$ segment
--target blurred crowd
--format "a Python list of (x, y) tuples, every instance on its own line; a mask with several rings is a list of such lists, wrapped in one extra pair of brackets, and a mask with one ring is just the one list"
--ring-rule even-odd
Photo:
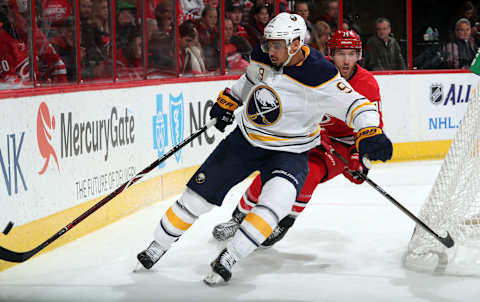
[[(35, 25), (32, 31), (29, 0), (1, 0), (0, 15), (0, 81), (15, 84), (27, 82), (34, 78), (38, 84), (78, 82), (76, 81), (111, 81), (115, 74), (120, 81), (136, 80), (177, 75), (196, 75), (243, 72), (248, 65), (250, 51), (261, 40), (265, 26), (278, 10), (297, 13), (305, 19), (308, 31), (306, 39), (307, 44), (327, 55), (327, 41), (338, 26), (338, 0), (309, 1), (265, 0), (226, 0), (223, 9), (219, 0), (144, 0), (142, 6), (142, 0), (116, 0), (113, 9), (111, 0), (79, 0), (78, 12), (72, 7), (72, 0), (37, 0), (30, 5), (35, 5)], [(464, 13), (455, 24), (454, 35), (445, 43), (432, 43), (438, 40), (433, 30), (432, 39), (425, 43), (421, 54), (414, 57), (414, 65), (420, 68), (464, 68), (470, 64), (477, 51), (477, 37), (479, 25), (474, 5), (467, 0)], [(407, 69), (404, 52), (392, 31), (392, 23), (387, 17), (380, 17), (375, 20), (375, 35), (364, 36), (355, 22), (346, 17), (340, 26), (355, 31), (362, 39), (364, 50), (361, 65), (370, 70), (384, 70)], [(220, 31), (222, 15), (224, 15), (223, 38)], [(116, 16), (110, 16), (113, 10)], [(319, 9), (312, 11), (312, 6)], [(28, 50), (33, 47), (35, 52)]]

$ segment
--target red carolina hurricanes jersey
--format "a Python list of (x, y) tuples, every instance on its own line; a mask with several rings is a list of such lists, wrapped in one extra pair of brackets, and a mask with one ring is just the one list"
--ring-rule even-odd
[[(368, 71), (357, 64), (355, 73), (353, 75), (348, 81), (354, 90), (361, 94), (376, 105), (378, 109), (380, 117), (380, 123), (379, 127), (383, 127), (381, 107), (381, 101), (378, 83), (377, 82), (372, 74)], [(353, 143), (353, 136), (354, 134), (353, 129), (350, 128), (341, 120), (329, 115), (325, 115), (322, 120), (321, 125), (326, 129), (329, 136), (337, 138), (343, 138)]]
[[(14, 84), (16, 85), (27, 84), (29, 81), (29, 75), (30, 69), (28, 47), (27, 41), (15, 38), (8, 32), (0, 27), (0, 83)], [(39, 62), (39, 68), (40, 72), (37, 72), (37, 76), (40, 82), (66, 82), (66, 69), (65, 65), (50, 43), (42, 33), (37, 29), (36, 34), (37, 62)]]

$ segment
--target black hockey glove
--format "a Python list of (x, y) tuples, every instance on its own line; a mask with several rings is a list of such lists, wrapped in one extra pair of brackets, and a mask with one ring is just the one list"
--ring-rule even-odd
[(360, 162), (365, 156), (371, 160), (377, 160), (386, 161), (392, 159), (393, 148), (392, 143), (389, 139), (383, 132), (381, 128), (375, 127), (368, 127), (362, 129), (357, 133), (356, 138), (356, 147), (359, 152)]
[(242, 105), (241, 101), (232, 95), (230, 89), (226, 88), (225, 90), (221, 91), (218, 97), (216, 102), (213, 106), (210, 111), (210, 116), (212, 119), (215, 118), (217, 119), (215, 127), (222, 132), (224, 132), (227, 125), (233, 124), (234, 118), (234, 112), (238, 107)]

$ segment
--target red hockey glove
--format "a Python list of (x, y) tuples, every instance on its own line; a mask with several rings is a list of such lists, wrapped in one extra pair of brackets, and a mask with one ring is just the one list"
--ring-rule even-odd
[(321, 141), (320, 146), (324, 148), (328, 153), (332, 154), (332, 152), (334, 149), (332, 145), (332, 143), (327, 133), (326, 129), (322, 128), (320, 130), (320, 137)]
[(210, 112), (210, 116), (212, 119), (215, 118), (217, 119), (215, 127), (223, 133), (226, 127), (226, 126), (232, 124), (234, 120), (234, 112), (238, 107), (242, 105), (241, 101), (232, 95), (230, 89), (226, 88), (225, 90), (221, 91), (218, 97), (217, 96), (217, 101), (211, 109)]
[(361, 162), (360, 164), (359, 156), (359, 152), (358, 154), (354, 148), (353, 147), (349, 160), (348, 165), (343, 172), (342, 172), (345, 177), (353, 183), (358, 184), (362, 184), (365, 180), (362, 174), (366, 176), (368, 173), (369, 169), (367, 169)]

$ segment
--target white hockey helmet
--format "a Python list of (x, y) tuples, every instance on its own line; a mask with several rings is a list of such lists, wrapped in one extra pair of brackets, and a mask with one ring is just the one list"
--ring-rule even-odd
[[(285, 40), (289, 56), (287, 60), (283, 65), (284, 66), (289, 63), (293, 55), (297, 53), (304, 44), (307, 28), (304, 20), (301, 16), (297, 14), (293, 14), (282, 12), (269, 21), (264, 30), (264, 35), (263, 37), (265, 42), (269, 40)], [(290, 52), (290, 48), (293, 41), (298, 38), (301, 45), (296, 52), (292, 54)], [(262, 51), (268, 53), (268, 48), (265, 43), (262, 43)]]

